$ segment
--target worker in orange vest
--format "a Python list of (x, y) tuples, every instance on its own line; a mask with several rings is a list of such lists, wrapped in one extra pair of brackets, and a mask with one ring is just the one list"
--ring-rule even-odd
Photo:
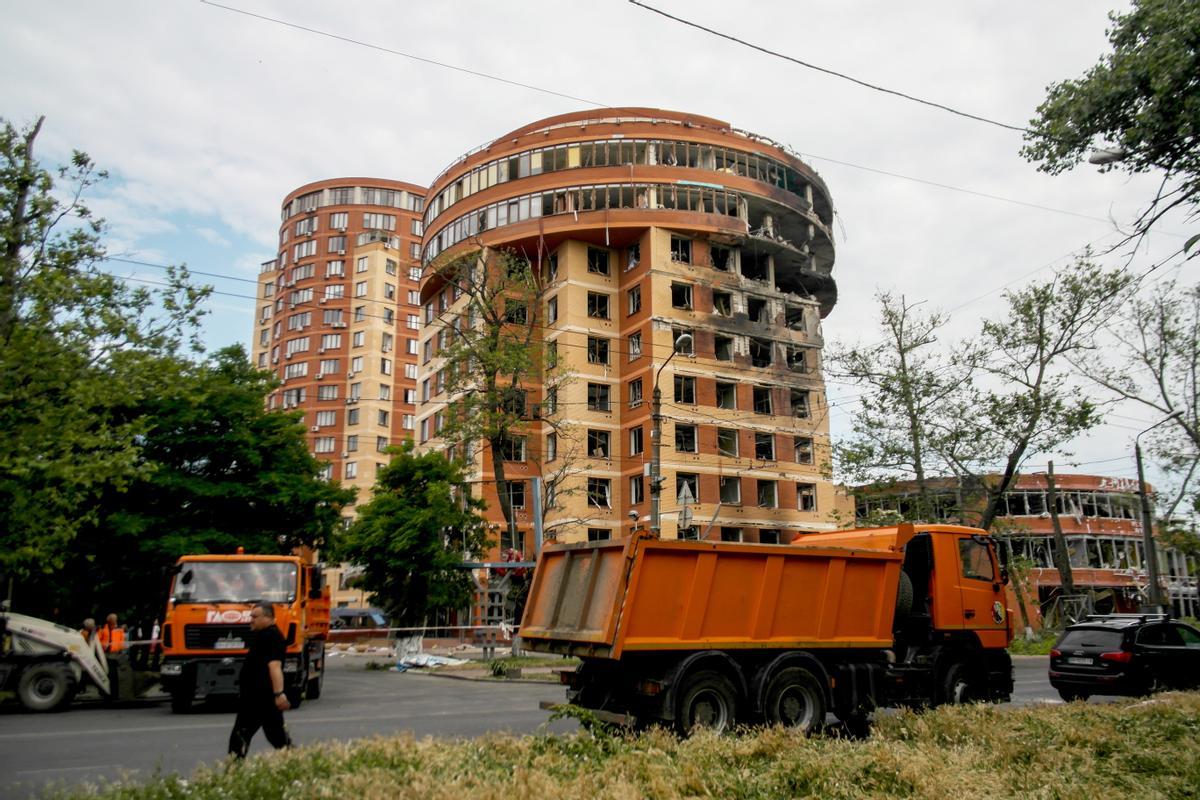
[(96, 624), (93, 618), (86, 618), (83, 622), (83, 626), (80, 632), (86, 642), (91, 643), (96, 633)]
[(104, 626), (100, 628), (98, 633), (101, 646), (106, 654), (116, 654), (123, 651), (125, 643), (125, 630), (118, 625), (118, 616), (114, 613), (109, 613)]

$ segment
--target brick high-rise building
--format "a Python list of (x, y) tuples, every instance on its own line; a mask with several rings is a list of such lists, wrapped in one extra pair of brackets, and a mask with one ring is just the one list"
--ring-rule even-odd
[[(454, 163), (432, 182), (424, 215), (420, 387), (429, 381), (429, 397), (418, 397), (417, 440), (425, 449), (447, 446), (437, 435), (453, 400), (445, 390), (438, 341), (456, 317), (463, 324), (465, 302), (437, 273), (452, 256), (477, 245), (510, 249), (538, 263), (549, 287), (542, 299), (537, 346), (554, 350), (561, 371), (573, 377), (556, 389), (540, 374), (524, 385), (534, 412), (505, 459), (519, 531), (501, 540), (530, 554), (534, 479), (572, 459), (566, 487), (575, 489), (547, 512), (543, 526), (561, 541), (612, 538), (650, 524), (651, 399), (656, 380), (663, 391), (662, 536), (787, 543), (801, 533), (835, 528), (832, 511), (853, 512), (821, 470), (829, 458), (829, 425), (821, 362), (821, 321), (836, 303), (832, 201), (824, 183), (808, 165), (771, 140), (739, 130), (720, 120), (656, 109), (622, 108), (561, 115), (514, 130)], [(490, 452), (482, 447), (474, 453), (475, 469), (495, 523), (501, 521)], [(690, 343), (665, 366), (676, 341)], [(695, 499), (683, 514), (679, 499)]]
[(278, 258), (261, 265), (253, 340), (253, 363), (277, 374), (283, 384), (269, 399), (270, 407), (303, 409), (312, 452), (327, 464), (327, 475), (359, 490), (359, 502), (367, 500), (378, 468), (387, 462), (386, 447), (412, 435), (417, 343), (421, 226), (425, 189), (414, 184), (375, 178), (339, 178), (308, 184), (288, 194), (282, 205)]

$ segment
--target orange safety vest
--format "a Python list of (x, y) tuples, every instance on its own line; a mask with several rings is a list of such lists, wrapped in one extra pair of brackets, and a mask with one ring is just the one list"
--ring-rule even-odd
[(111, 628), (107, 624), (98, 629), (99, 638), (103, 651), (107, 653), (118, 653), (124, 649), (125, 631), (119, 627)]

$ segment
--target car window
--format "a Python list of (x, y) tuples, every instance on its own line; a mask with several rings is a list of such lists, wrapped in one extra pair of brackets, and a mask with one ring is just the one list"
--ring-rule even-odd
[(1055, 647), (1062, 648), (1066, 647), (1083, 648), (1099, 648), (1107, 650), (1119, 650), (1123, 640), (1123, 635), (1121, 631), (1092, 628), (1080, 628), (1066, 631)]
[(1200, 648), (1200, 633), (1190, 627), (1179, 625), (1176, 629), (1181, 639), (1184, 646), (1192, 648)]
[(968, 578), (988, 581), (992, 581), (994, 577), (991, 558), (987, 546), (980, 542), (970, 538), (959, 539), (959, 546), (963, 577)]
[(1161, 625), (1151, 625), (1140, 630), (1137, 637), (1137, 642), (1142, 645), (1159, 646), (1183, 646), (1183, 641), (1175, 626)]

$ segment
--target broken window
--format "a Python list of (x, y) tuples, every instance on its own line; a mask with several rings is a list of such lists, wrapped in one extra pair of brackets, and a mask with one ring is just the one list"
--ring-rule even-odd
[(526, 305), (523, 301), (507, 300), (505, 303), (505, 313), (504, 317), (506, 322), (514, 324), (525, 324), (527, 321), (527, 312)]
[(726, 542), (742, 542), (742, 529), (735, 527), (726, 527), (724, 525), (721, 529), (721, 541)]
[(747, 297), (747, 316), (751, 321), (765, 324), (769, 322), (768, 315), (768, 303), (766, 299), (754, 297)]
[(809, 392), (806, 390), (792, 389), (790, 392), (790, 403), (792, 416), (800, 418), (808, 418), (810, 414)]
[(772, 357), (773, 343), (769, 340), (751, 338), (749, 341), (749, 348), (751, 364), (756, 367), (767, 367), (771, 366), (773, 358)]
[(751, 280), (766, 281), (769, 275), (768, 260), (768, 256), (743, 251), (741, 261), (741, 271), (743, 276)]
[(525, 481), (507, 481), (506, 487), (511, 507), (515, 509), (524, 509), (526, 504)]
[(689, 309), (693, 308), (692, 297), (692, 287), (690, 284), (676, 283), (671, 283), (672, 304), (674, 308)]
[(732, 337), (719, 335), (714, 335), (714, 355), (717, 360), (732, 361), (734, 353), (734, 341)]
[(728, 317), (732, 316), (732, 297), (731, 293), (722, 291), (713, 291), (713, 304), (714, 312), (721, 316)]
[(741, 483), (740, 478), (736, 476), (722, 476), (719, 483), (720, 489), (720, 502), (726, 504), (741, 504), (741, 499), (740, 487)]
[(699, 536), (699, 532), (696, 526), (679, 527), (677, 534), (677, 538), (680, 540), (698, 540)]
[(631, 288), (627, 291), (627, 314), (632, 315), (639, 311), (641, 306), (641, 287), (639, 285)]
[(738, 442), (738, 435), (736, 429), (719, 428), (717, 431), (717, 447), (719, 455), (737, 457), (739, 453)]
[(629, 477), (629, 504), (638, 504), (644, 501), (644, 483), (643, 476), (639, 475)]
[(753, 409), (755, 413), (762, 414), (772, 414), (771, 389), (768, 387), (755, 386), (753, 389)]
[(770, 433), (755, 433), (755, 458), (759, 460), (770, 461), (775, 461), (775, 448), (774, 435)]
[(793, 371), (805, 373), (809, 371), (807, 358), (807, 349), (793, 346), (788, 346), (786, 354), (787, 358), (787, 367)]
[[(635, 243), (628, 248), (626, 267), (626, 271), (636, 268), (640, 261), (640, 243)], [(639, 204), (639, 207), (644, 207)]]
[(795, 330), (802, 331), (806, 330), (806, 325), (805, 312), (804, 308), (796, 306), (785, 305), (785, 323), (788, 328)]
[(696, 379), (691, 376), (686, 376), (676, 375), (674, 378), (674, 398), (676, 403), (683, 403), (694, 404), (696, 401)]
[(690, 239), (683, 237), (673, 235), (671, 238), (671, 260), (675, 262), (691, 264), (692, 243)]
[(812, 464), (814, 459), (813, 446), (813, 440), (808, 437), (796, 436), (794, 440), (795, 458), (795, 462), (799, 464)]
[(610, 433), (607, 431), (588, 429), (587, 434), (587, 451), (590, 457), (594, 458), (605, 459), (609, 458), (610, 450)]
[(760, 544), (780, 544), (780, 531), (777, 529), (760, 529), (758, 540)]
[(609, 319), (609, 295), (602, 293), (592, 292), (588, 292), (587, 297), (587, 312), (589, 317), (601, 319)]
[(589, 247), (587, 251), (587, 261), (588, 265), (587, 272), (595, 274), (606, 275), (610, 275), (610, 255), (609, 251), (593, 247)]
[(811, 483), (796, 483), (797, 497), (797, 508), (801, 511), (817, 511), (816, 498), (816, 485)]
[(630, 361), (634, 361), (642, 356), (642, 336), (641, 331), (630, 334), (628, 341), (628, 357)]
[(611, 483), (610, 479), (602, 478), (589, 477), (587, 489), (589, 505), (599, 508), (611, 508)]
[(512, 436), (505, 436), (501, 445), (501, 456), (502, 460), (510, 462), (522, 462), (526, 460), (526, 441), (524, 437)]
[(759, 479), (757, 483), (757, 488), (758, 506), (763, 507), (772, 508), (777, 507), (778, 503), (777, 490), (777, 482), (773, 480), (763, 480)]
[(686, 486), (694, 502), (700, 502), (698, 487), (698, 475), (691, 473), (676, 473), (676, 478), (675, 497), (678, 498)]
[(589, 410), (606, 412), (609, 411), (609, 387), (607, 384), (595, 383), (588, 383), (587, 388), (587, 402)]
[(736, 409), (736, 384), (724, 382), (716, 382), (716, 403), (717, 407), (725, 409)]
[(629, 397), (628, 402), (630, 408), (634, 408), (640, 406), (643, 401), (643, 388), (642, 379), (638, 378), (629, 382), (628, 387), (628, 393)]
[(722, 271), (729, 271), (731, 266), (731, 252), (729, 248), (712, 246), (710, 249), (710, 259), (713, 268)]
[(675, 447), (676, 451), (693, 453), (697, 452), (697, 432), (696, 425), (675, 423)]
[(644, 445), (643, 434), (643, 429), (640, 425), (636, 427), (631, 428), (629, 432), (630, 436), (630, 455), (638, 455), (642, 453)]
[(596, 337), (588, 337), (588, 349), (587, 354), (589, 363), (600, 364), (609, 364), (609, 343), (607, 339)]

